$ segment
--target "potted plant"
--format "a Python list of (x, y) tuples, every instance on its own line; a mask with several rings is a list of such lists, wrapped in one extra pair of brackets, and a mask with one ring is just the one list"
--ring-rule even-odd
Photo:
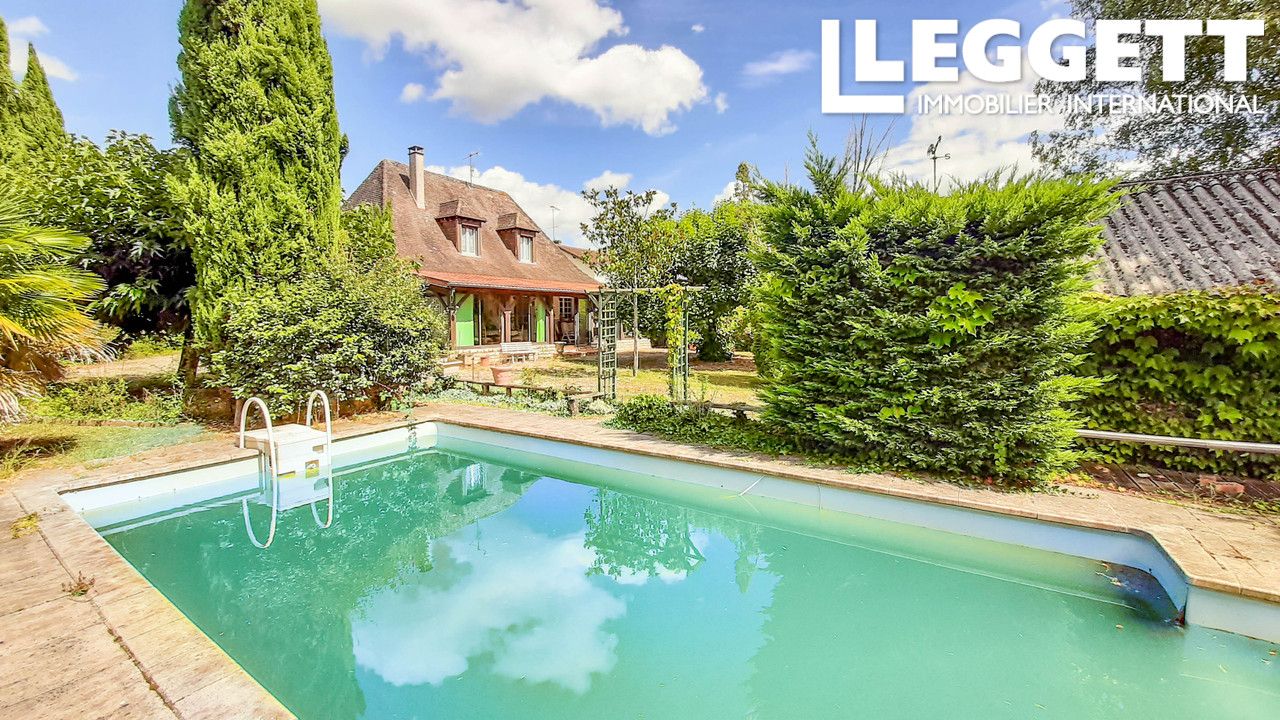
[(515, 383), (517, 368), (512, 365), (492, 365), (490, 368), (493, 375), (495, 384), (506, 386), (514, 385)]

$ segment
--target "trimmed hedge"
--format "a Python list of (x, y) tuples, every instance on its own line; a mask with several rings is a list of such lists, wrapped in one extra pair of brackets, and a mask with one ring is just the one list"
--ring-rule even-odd
[[(1109, 380), (1081, 405), (1089, 428), (1173, 436), (1280, 443), (1280, 289), (1268, 285), (1209, 291), (1134, 297), (1098, 297), (1094, 302), (1102, 330), (1081, 370)], [(1143, 463), (1176, 469), (1280, 479), (1280, 457), (1122, 444), (1097, 444), (1104, 460)]]
[(982, 478), (1017, 486), (1038, 484), (1074, 466), (1076, 457), (1070, 448), (1077, 419), (1065, 405), (1097, 382), (1072, 373), (1095, 330), (1076, 306), (1091, 256), (1101, 242), (1098, 221), (1115, 208), (1114, 184), (1080, 179), (992, 178), (939, 195), (918, 184), (877, 184), (873, 193), (859, 194), (848, 188), (846, 167), (812, 149), (806, 164), (814, 190), (776, 183), (765, 183), (764, 246), (755, 260), (762, 274), (759, 303), (772, 376), (762, 392), (765, 423), (797, 438), (810, 451), (859, 458), (872, 465)]

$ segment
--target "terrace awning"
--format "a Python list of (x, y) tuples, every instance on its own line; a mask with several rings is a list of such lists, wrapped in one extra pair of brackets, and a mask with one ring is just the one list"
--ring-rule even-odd
[(452, 273), (432, 271), (419, 271), (418, 275), (434, 286), (445, 288), (467, 288), (552, 293), (588, 294), (600, 290), (600, 285), (593, 283), (570, 282), (546, 279), (531, 279), (460, 273)]

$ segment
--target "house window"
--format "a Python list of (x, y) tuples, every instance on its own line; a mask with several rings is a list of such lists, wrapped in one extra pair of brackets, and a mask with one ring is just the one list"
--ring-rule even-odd
[(533, 263), (533, 236), (519, 236), (519, 261), (523, 263)]
[(471, 226), (462, 226), (461, 233), (460, 252), (465, 255), (478, 256), (478, 228)]
[(558, 297), (558, 315), (563, 318), (571, 318), (575, 312), (574, 307), (574, 298), (570, 297)]

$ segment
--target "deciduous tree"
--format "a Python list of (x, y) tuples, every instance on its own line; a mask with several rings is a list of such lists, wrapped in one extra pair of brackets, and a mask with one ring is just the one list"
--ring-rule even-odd
[(1245, 82), (1229, 82), (1223, 79), (1223, 39), (1204, 35), (1186, 38), (1185, 81), (1167, 82), (1163, 78), (1161, 37), (1150, 35), (1126, 39), (1141, 45), (1141, 79), (1131, 83), (1099, 82), (1094, 75), (1095, 48), (1086, 48), (1089, 76), (1083, 81), (1068, 83), (1040, 81), (1037, 92), (1061, 99), (1109, 94), (1125, 94), (1143, 97), (1177, 95), (1256, 96), (1259, 113), (1233, 112), (1197, 113), (1112, 113), (1103, 108), (1076, 109), (1065, 116), (1065, 129), (1032, 136), (1033, 150), (1038, 160), (1064, 173), (1092, 172), (1116, 175), (1166, 175), (1280, 164), (1280, 3), (1251, 0), (1072, 0), (1072, 14), (1089, 22), (1099, 19), (1263, 19), (1266, 34), (1248, 39), (1249, 76)]

